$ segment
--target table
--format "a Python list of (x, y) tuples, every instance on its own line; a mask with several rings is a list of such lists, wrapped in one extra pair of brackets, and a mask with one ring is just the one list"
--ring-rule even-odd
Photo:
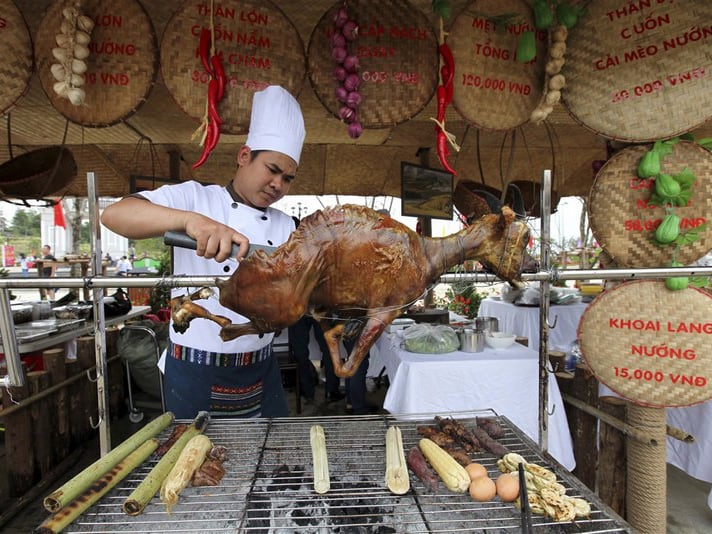
[[(56, 346), (72, 339), (93, 333), (94, 329), (94, 324), (93, 320), (87, 320), (84, 324), (72, 329), (52, 334), (44, 338), (18, 345), (19, 353), (24, 354), (42, 351), (48, 348)], [(105, 326), (112, 326), (143, 315), (150, 311), (150, 306), (133, 306), (131, 310), (126, 314), (121, 315), (105, 319)], [(0, 340), (0, 352), (4, 353), (4, 349)]]
[[(492, 316), (498, 318), (500, 331), (514, 334), (528, 338), (528, 346), (535, 351), (539, 351), (540, 327), (539, 320), (540, 310), (538, 306), (534, 307), (519, 306), (489, 297), (481, 301), (477, 316)], [(588, 303), (571, 303), (573, 304), (555, 305), (550, 305), (550, 325), (556, 320), (555, 327), (549, 329), (549, 349), (567, 351), (577, 338), (577, 330), (580, 319), (587, 307)]]
[[(372, 349), (385, 364), (390, 383), (384, 402), (383, 408), (394, 414), (429, 413), (443, 413), (489, 408), (507, 417), (533, 440), (538, 442), (538, 397), (538, 353), (517, 343), (506, 349), (486, 349), (480, 353), (466, 353), (459, 351), (443, 354), (420, 354), (408, 352), (400, 347), (402, 332), (383, 333)], [(562, 398), (555, 377), (549, 373), (549, 453), (571, 471), (575, 466), (572, 442)]]
[[(695, 442), (690, 444), (668, 437), (667, 442), (667, 462), (677, 467), (696, 479), (712, 483), (712, 401), (696, 405), (682, 408), (667, 408), (667, 423), (681, 429), (695, 436)], [(708, 506), (712, 509), (712, 489), (708, 497)]]

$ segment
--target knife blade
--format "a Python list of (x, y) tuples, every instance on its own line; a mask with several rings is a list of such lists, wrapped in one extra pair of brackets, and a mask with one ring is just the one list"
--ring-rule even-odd
[[(197, 250), (197, 241), (183, 232), (171, 231), (164, 232), (164, 244), (171, 246), (176, 246), (182, 248)], [(275, 251), (277, 247), (250, 243), (246, 257), (250, 255), (257, 250), (262, 250), (269, 254)], [(236, 263), (237, 261), (236, 257), (239, 251), (239, 246), (233, 243), (232, 247), (231, 256), (227, 259)]]

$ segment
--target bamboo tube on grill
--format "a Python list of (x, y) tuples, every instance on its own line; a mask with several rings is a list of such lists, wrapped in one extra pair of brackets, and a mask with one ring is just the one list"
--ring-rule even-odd
[(95, 462), (44, 499), (44, 508), (51, 512), (57, 512), (83, 492), (95, 481), (114, 467), (131, 452), (147, 440), (154, 437), (168, 426), (174, 419), (174, 413), (166, 412), (149, 423), (106, 455)]
[(143, 481), (132, 492), (124, 501), (122, 508), (126, 514), (134, 516), (142, 512), (160, 488), (163, 482), (172, 469), (185, 446), (193, 437), (203, 432), (207, 426), (209, 419), (207, 412), (201, 412), (195, 420), (151, 470)]
[(132, 471), (147, 459), (156, 449), (159, 443), (157, 439), (151, 438), (145, 441), (126, 456), (109, 471), (105, 473), (90, 486), (84, 493), (81, 499), (76, 499), (69, 505), (64, 507), (41, 524), (34, 532), (40, 534), (59, 533), (84, 512), (112, 489)]

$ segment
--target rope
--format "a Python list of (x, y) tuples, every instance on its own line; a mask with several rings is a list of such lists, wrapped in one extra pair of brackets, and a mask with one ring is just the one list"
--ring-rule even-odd
[(627, 410), (628, 424), (654, 438), (659, 445), (653, 445), (629, 438), (627, 440), (627, 475), (628, 481), (626, 498), (627, 520), (638, 530), (647, 534), (666, 534), (666, 420), (665, 409), (646, 407), (629, 404)]

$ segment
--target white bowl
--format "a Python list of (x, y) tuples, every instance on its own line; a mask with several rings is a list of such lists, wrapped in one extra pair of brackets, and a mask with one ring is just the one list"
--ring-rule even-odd
[(510, 334), (502, 332), (489, 332), (485, 337), (485, 341), (490, 348), (499, 349), (504, 349), (509, 347), (515, 342), (516, 338), (515, 334)]

